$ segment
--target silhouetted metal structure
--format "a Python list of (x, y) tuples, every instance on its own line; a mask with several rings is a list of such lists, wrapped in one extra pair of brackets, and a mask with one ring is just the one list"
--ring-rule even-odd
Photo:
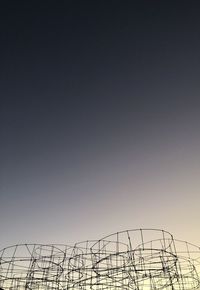
[(153, 229), (136, 229), (134, 230), (128, 230), (109, 235), (99, 240), (77, 243), (72, 246), (62, 245), (24, 244), (16, 245), (5, 248), (0, 251), (0, 290), (62, 290), (115, 290), (119, 289), (128, 290), (158, 290), (162, 289), (173, 290), (190, 290), (200, 288), (200, 248), (187, 242), (177, 240), (169, 233), (163, 230)]

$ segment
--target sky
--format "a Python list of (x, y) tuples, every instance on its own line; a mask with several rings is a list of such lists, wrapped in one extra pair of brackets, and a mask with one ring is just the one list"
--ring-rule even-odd
[(200, 183), (200, 32), (199, 1), (155, 1), (131, 0), (87, 1), (69, 0), (67, 1), (1, 1), (0, 6), (0, 31), (1, 35), (0, 56), (1, 60), (0, 73), (0, 226), (1, 232), (0, 243), (1, 247), (19, 243), (61, 243), (68, 244), (89, 239), (97, 239), (120, 230), (143, 228), (155, 228), (167, 230), (179, 239), (187, 240), (195, 244), (200, 243), (199, 223)]

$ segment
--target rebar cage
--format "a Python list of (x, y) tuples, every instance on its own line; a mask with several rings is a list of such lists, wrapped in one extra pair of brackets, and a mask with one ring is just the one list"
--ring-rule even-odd
[(109, 235), (99, 240), (93, 240), (77, 243), (72, 246), (55, 244), (20, 244), (4, 248), (0, 252), (0, 290), (91, 290), (115, 290), (119, 289), (128, 290), (159, 290), (164, 289), (171, 290), (190, 290), (200, 288), (200, 248), (188, 242), (177, 240), (167, 231), (156, 229), (134, 229), (119, 232)]

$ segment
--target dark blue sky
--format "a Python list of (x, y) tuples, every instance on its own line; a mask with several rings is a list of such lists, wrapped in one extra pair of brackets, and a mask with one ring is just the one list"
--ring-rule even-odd
[(64, 242), (96, 237), (117, 230), (142, 227), (159, 227), (178, 232), (182, 238), (182, 233), (189, 233), (195, 241), (200, 238), (196, 232), (199, 215), (197, 208), (199, 202), (200, 138), (199, 134), (200, 122), (200, 22), (198, 1), (116, 1), (5, 1), (0, 4), (1, 54), (0, 83), (0, 131), (1, 135), (0, 166), (0, 220), (2, 231), (6, 233), (1, 242), (4, 245), (22, 241)]

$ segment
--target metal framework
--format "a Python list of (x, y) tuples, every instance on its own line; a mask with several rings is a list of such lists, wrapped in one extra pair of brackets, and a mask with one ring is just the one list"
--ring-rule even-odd
[(21, 244), (8, 247), (0, 250), (0, 290), (91, 290), (115, 290), (119, 289), (128, 290), (159, 290), (163, 289), (170, 290), (191, 290), (200, 288), (200, 247), (194, 245), (184, 241), (176, 240), (170, 233), (163, 230), (155, 229), (135, 229), (120, 232), (109, 235), (99, 240), (88, 241), (77, 243), (73, 246), (52, 244), (48, 245), (38, 244)]

